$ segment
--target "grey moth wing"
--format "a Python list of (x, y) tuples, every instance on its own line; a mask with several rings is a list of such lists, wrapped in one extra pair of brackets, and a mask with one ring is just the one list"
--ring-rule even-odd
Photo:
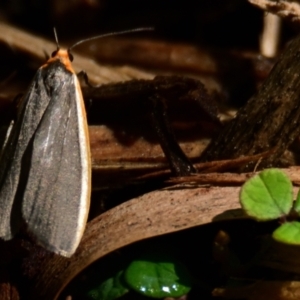
[(21, 197), (17, 197), (21, 175), (22, 166), (21, 165), (26, 150), (35, 132), (43, 114), (51, 98), (40, 93), (43, 92), (36, 88), (36, 87), (41, 80), (40, 72), (38, 71), (27, 93), (23, 98), (19, 106), (17, 118), (10, 132), (7, 140), (1, 153), (0, 166), (0, 237), (6, 240), (11, 239), (19, 229), (21, 214)]
[(55, 56), (39, 69), (23, 102), (20, 113), (3, 154), (3, 159), (5, 170), (0, 178), (0, 205), (4, 204), (4, 209), (0, 208), (5, 215), (4, 221), (0, 221), (0, 235), (5, 239), (10, 239), (18, 228), (18, 220), (23, 219), (38, 244), (49, 250), (68, 257), (74, 253), (81, 239), (85, 226), (89, 209), (91, 176), (89, 140), (84, 106), (80, 87), (76, 76), (71, 66), (66, 50), (59, 50)]

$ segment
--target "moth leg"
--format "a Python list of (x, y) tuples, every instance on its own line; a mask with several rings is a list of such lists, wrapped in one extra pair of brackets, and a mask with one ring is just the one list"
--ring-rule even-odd
[(83, 71), (80, 71), (77, 75), (77, 76), (80, 80), (82, 78), (87, 86), (93, 88), (98, 88), (102, 86), (102, 84), (97, 85), (93, 85), (89, 80), (88, 76), (86, 72), (82, 70)]

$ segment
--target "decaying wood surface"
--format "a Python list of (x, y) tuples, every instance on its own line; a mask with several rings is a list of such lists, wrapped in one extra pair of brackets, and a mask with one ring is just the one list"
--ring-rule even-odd
[[(287, 48), (281, 56), (268, 77), (259, 90), (257, 94), (250, 99), (244, 107), (239, 110), (235, 118), (206, 149), (202, 159), (205, 161), (233, 158), (243, 155), (251, 155), (266, 151), (272, 148), (274, 151), (268, 158), (263, 160), (260, 166), (265, 167), (275, 165), (278, 160), (287, 148), (300, 134), (300, 107), (299, 103), (300, 85), (300, 35), (289, 44)], [(253, 164), (248, 164), (248, 170), (253, 169)]]

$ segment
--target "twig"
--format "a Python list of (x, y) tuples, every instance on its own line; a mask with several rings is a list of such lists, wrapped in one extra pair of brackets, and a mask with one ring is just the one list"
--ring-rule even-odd
[(276, 15), (268, 13), (265, 13), (264, 18), (264, 26), (260, 42), (260, 50), (262, 55), (266, 57), (275, 57), (278, 51), (278, 46), (280, 39), (281, 19)]
[(298, 1), (276, 0), (248, 0), (250, 3), (262, 9), (270, 12), (276, 14), (281, 17), (287, 18), (294, 22), (300, 22), (300, 4)]

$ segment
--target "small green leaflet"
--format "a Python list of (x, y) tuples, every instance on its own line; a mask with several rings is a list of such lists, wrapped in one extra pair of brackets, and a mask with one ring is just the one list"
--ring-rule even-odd
[(124, 277), (128, 285), (134, 290), (146, 296), (154, 298), (159, 298), (172, 297), (176, 298), (188, 293), (191, 287), (191, 278), (185, 267), (180, 262), (166, 254), (152, 253), (154, 254), (146, 254), (131, 263), (125, 271)]
[(276, 240), (287, 244), (300, 245), (300, 223), (295, 221), (293, 222), (287, 222), (283, 224), (273, 232), (273, 238)]
[(127, 286), (123, 283), (123, 270), (118, 272), (115, 276), (107, 279), (106, 281), (102, 282), (100, 286), (89, 291), (87, 295), (88, 299), (95, 300), (113, 300), (118, 298), (122, 296), (128, 292), (129, 290)]
[[(275, 219), (288, 214), (292, 208), (293, 202), (293, 190), (291, 181), (285, 173), (278, 169), (266, 169), (248, 180), (242, 187), (240, 193), (240, 201), (243, 208), (248, 215), (260, 221), (266, 221)], [(298, 203), (299, 208), (300, 210), (300, 206)]]

